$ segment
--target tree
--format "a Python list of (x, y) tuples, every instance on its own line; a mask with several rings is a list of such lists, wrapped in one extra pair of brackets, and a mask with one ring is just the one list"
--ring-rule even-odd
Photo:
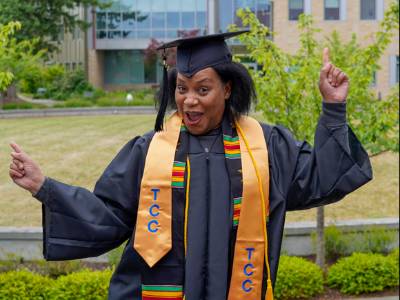
[[(398, 104), (399, 92), (398, 88), (394, 90), (392, 95), (383, 100), (379, 99), (370, 88), (374, 72), (379, 69), (378, 63), (399, 25), (399, 1), (394, 1), (386, 12), (378, 31), (374, 35), (374, 42), (365, 47), (359, 45), (355, 34), (349, 42), (343, 42), (338, 33), (334, 32), (322, 41), (316, 41), (315, 34), (320, 30), (314, 27), (312, 16), (302, 15), (299, 20), (300, 38), (300, 46), (295, 54), (286, 53), (274, 44), (267, 36), (274, 35), (267, 27), (260, 23), (255, 15), (249, 10), (239, 10), (238, 14), (242, 21), (244, 26), (249, 26), (250, 33), (239, 37), (240, 41), (246, 46), (250, 57), (260, 66), (259, 70), (250, 70), (254, 79), (259, 100), (257, 109), (262, 111), (269, 122), (283, 125), (290, 129), (297, 139), (304, 139), (312, 141), (316, 125), (321, 112), (321, 98), (318, 88), (319, 73), (321, 66), (321, 54), (324, 47), (330, 48), (332, 62), (348, 74), (351, 81), (351, 86), (347, 101), (348, 121), (366, 147), (370, 154), (375, 154), (385, 150), (398, 150), (398, 133), (399, 129), (398, 112)], [(323, 250), (323, 211), (321, 207), (318, 211), (317, 225), (319, 250)], [(324, 255), (320, 251), (317, 260), (323, 265)], [(232, 30), (239, 30), (234, 25)]]
[(49, 53), (57, 50), (57, 44), (53, 41), (57, 41), (60, 33), (63, 30), (71, 32), (77, 27), (85, 29), (90, 25), (84, 20), (79, 20), (73, 9), (81, 5), (86, 6), (91, 5), (105, 7), (104, 1), (98, 0), (37, 0), (33, 1), (19, 0), (0, 0), (0, 24), (6, 24), (13, 21), (18, 21), (22, 24), (22, 28), (15, 36), (17, 41), (30, 40), (38, 37), (38, 41), (35, 47), (35, 53), (45, 48)]
[[(5, 56), (6, 50), (8, 52), (7, 47), (9, 43), (10, 37), (14, 34), (15, 30), (19, 29), (21, 26), (21, 24), (17, 22), (13, 22), (3, 26), (1, 24), (0, 27), (0, 58)], [(6, 89), (10, 84), (12, 81), (14, 76), (13, 75), (8, 69), (0, 69), (0, 93), (6, 90)]]
[(28, 74), (33, 72), (37, 72), (42, 66), (42, 61), (45, 54), (43, 50), (35, 53), (35, 50), (38, 40), (26, 40), (18, 42), (13, 36), (21, 29), (21, 24), (18, 22), (12, 22), (7, 25), (0, 25), (0, 90), (2, 101), (7, 102), (15, 101), (17, 99), (16, 92), (16, 82)]

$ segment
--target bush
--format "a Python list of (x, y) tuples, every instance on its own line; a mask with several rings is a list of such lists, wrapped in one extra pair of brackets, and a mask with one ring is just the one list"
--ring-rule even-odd
[(398, 265), (399, 265), (399, 248), (396, 248), (395, 250), (390, 253), (389, 258), (394, 260), (395, 264)]
[(94, 300), (107, 299), (107, 293), (112, 271), (110, 269), (102, 271), (94, 271), (86, 270), (59, 277), (56, 281), (50, 293), (50, 299), (61, 300), (73, 300), (77, 299)]
[(44, 105), (34, 103), (26, 102), (22, 102), (18, 103), (8, 103), (4, 104), (2, 109), (6, 110), (19, 109), (33, 109), (46, 108), (46, 106)]
[(36, 274), (30, 272), (25, 270), (19, 271), (13, 271), (4, 273), (0, 273), (0, 300), (10, 300), (33, 299), (37, 300), (42, 299), (49, 299), (48, 296), (54, 282), (50, 278)]
[[(325, 243), (326, 257), (331, 260), (335, 260), (340, 257), (348, 256), (355, 252), (364, 253), (377, 253), (388, 254), (396, 239), (396, 232), (382, 228), (375, 227), (363, 232), (344, 233), (335, 226), (328, 226), (325, 230)], [(315, 234), (313, 237), (315, 243)]]
[(275, 299), (296, 299), (309, 298), (323, 292), (323, 272), (318, 266), (302, 258), (297, 257), (281, 256), (280, 261), (274, 293)]
[(380, 254), (376, 254), (354, 253), (352, 256), (340, 259), (337, 263), (330, 268), (327, 281), (330, 287), (337, 288), (343, 293), (350, 294), (356, 294), (382, 291), (386, 288), (395, 287), (399, 285), (399, 266), (395, 260), (388, 256), (386, 257)]

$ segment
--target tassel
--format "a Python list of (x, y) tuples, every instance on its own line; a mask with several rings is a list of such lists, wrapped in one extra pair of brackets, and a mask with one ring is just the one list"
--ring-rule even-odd
[(159, 105), (160, 105), (156, 119), (155, 127), (155, 131), (157, 132), (163, 130), (164, 117), (168, 106), (169, 100), (168, 78), (168, 66), (166, 62), (166, 55), (165, 50), (164, 48), (163, 59), (163, 79), (161, 91), (161, 100)]
[(268, 279), (267, 282), (267, 287), (266, 300), (273, 300), (273, 291), (272, 284), (270, 279)]

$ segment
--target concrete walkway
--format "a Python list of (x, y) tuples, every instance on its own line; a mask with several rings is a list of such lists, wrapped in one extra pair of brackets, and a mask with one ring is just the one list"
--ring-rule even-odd
[(385, 297), (381, 297), (367, 298), (346, 298), (342, 300), (399, 300), (399, 296), (389, 296)]
[(142, 114), (155, 114), (156, 112), (154, 106), (131, 106), (129, 107), (108, 107), (86, 108), (69, 108), (35, 109), (27, 109), (5, 110), (0, 110), (0, 119), (19, 118), (44, 117), (69, 116), (103, 115)]

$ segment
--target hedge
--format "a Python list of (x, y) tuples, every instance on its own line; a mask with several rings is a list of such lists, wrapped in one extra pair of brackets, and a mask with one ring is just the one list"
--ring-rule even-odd
[(48, 296), (51, 288), (53, 284), (53, 280), (48, 277), (33, 273), (25, 270), (19, 271), (12, 271), (4, 273), (0, 273), (0, 300), (12, 300), (31, 299), (35, 300), (44, 299), (49, 299)]
[(107, 299), (107, 293), (112, 271), (111, 270), (97, 271), (84, 270), (82, 271), (59, 277), (55, 282), (50, 292), (50, 299), (61, 300), (73, 300), (77, 299), (94, 300), (103, 300)]
[(309, 298), (323, 292), (323, 272), (317, 265), (302, 258), (297, 257), (281, 256), (279, 266), (274, 292), (275, 299), (298, 299)]
[(385, 256), (378, 254), (354, 253), (352, 256), (340, 259), (336, 264), (332, 266), (329, 270), (327, 282), (330, 287), (339, 289), (342, 293), (351, 294), (369, 293), (372, 292), (382, 291), (386, 288), (395, 287), (399, 285), (399, 276), (398, 253), (397, 251), (397, 259), (396, 254)]
[(12, 271), (4, 273), (0, 273), (0, 300), (42, 300), (40, 299), (69, 300), (81, 299), (90, 300), (99, 300), (107, 299), (107, 292), (112, 270), (97, 271), (83, 270), (78, 272), (52, 279), (48, 277), (22, 270), (23, 271)]

